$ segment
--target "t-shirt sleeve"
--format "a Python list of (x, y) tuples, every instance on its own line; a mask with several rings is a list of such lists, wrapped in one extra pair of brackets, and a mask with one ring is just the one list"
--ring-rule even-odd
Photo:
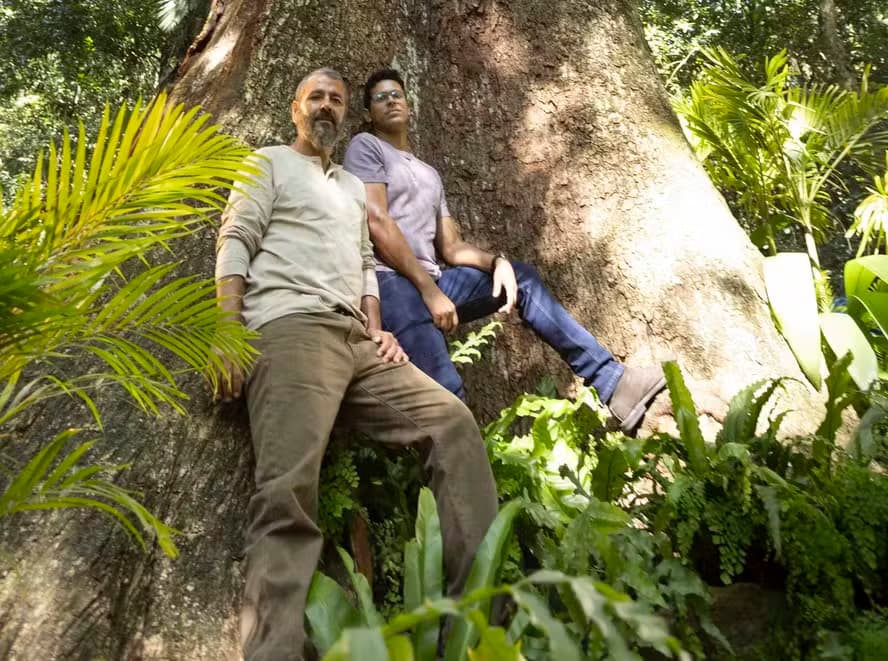
[(438, 214), (439, 212), (438, 220), (442, 219), (451, 215), (447, 204), (446, 197), (443, 185), (443, 180), (442, 182), (439, 175), (440, 197), (438, 208)]
[(366, 133), (360, 133), (352, 139), (346, 151), (343, 161), (343, 167), (349, 172), (355, 175), (364, 183), (381, 183), (388, 184), (388, 178), (385, 168), (385, 161), (382, 148), (377, 139)]

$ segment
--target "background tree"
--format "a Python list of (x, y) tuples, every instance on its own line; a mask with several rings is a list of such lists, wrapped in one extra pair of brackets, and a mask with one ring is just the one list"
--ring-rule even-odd
[[(256, 146), (293, 139), (288, 107), (298, 77), (321, 64), (339, 68), (355, 91), (370, 69), (393, 63), (406, 73), (417, 126), (412, 139), (419, 154), (442, 170), (451, 204), (466, 233), (481, 244), (537, 264), (558, 296), (623, 360), (644, 364), (674, 354), (688, 371), (706, 424), (721, 417), (728, 397), (760, 377), (799, 373), (795, 362), (770, 321), (760, 276), (760, 258), (689, 151), (659, 79), (635, 9), (621, 0), (539, 2), (487, 0), (430, 4), (405, 0), (371, 3), (235, 0), (228, 3), (173, 90), (178, 99), (201, 103), (232, 132)], [(194, 415), (184, 423), (165, 420), (146, 435), (144, 419), (125, 405), (109, 402), (107, 451), (117, 462), (140, 457), (133, 484), (146, 492), (148, 504), (185, 533), (179, 540), (181, 558), (173, 564), (157, 553), (142, 555), (89, 516), (49, 521), (52, 543), (25, 526), (2, 543), (15, 557), (2, 585), (0, 652), (18, 656), (39, 648), (44, 658), (224, 659), (236, 657), (240, 532), (251, 483), (248, 437), (241, 412), (214, 410), (196, 380), (189, 391), (195, 399)], [(555, 371), (561, 387), (570, 381), (555, 357), (515, 323), (508, 323), (489, 367), (470, 373), (467, 384), (476, 413), (485, 420), (519, 392), (534, 388), (542, 375)], [(204, 232), (180, 252), (190, 271), (212, 273), (212, 232)], [(806, 394), (787, 404), (797, 409), (797, 420), (816, 420)], [(43, 424), (71, 416), (67, 409), (47, 407), (38, 418)], [(653, 427), (671, 422), (662, 410), (648, 421)], [(82, 558), (101, 558), (88, 566)]]
[(757, 66), (761, 59), (785, 49), (792, 55), (795, 67), (807, 82), (836, 83), (851, 89), (866, 64), (873, 64), (873, 81), (880, 82), (888, 81), (888, 26), (885, 22), (885, 6), (878, 0), (788, 0), (781, 2), (766, 0), (698, 0), (691, 2), (676, 0), (641, 0), (641, 10), (648, 38), (661, 71), (672, 83), (686, 85), (694, 78), (699, 62), (698, 51), (705, 46), (721, 47), (732, 53), (752, 55), (749, 67)]
[(179, 57), (206, 17), (210, 0), (153, 0), (149, 3), (133, 0), (7, 0), (0, 8), (0, 185), (9, 200), (17, 178), (33, 171), (35, 155), (50, 140), (59, 141), (63, 126), (74, 127), (83, 120), (88, 135), (95, 135), (106, 103), (133, 102), (141, 96), (151, 97), (160, 79), (175, 73)]

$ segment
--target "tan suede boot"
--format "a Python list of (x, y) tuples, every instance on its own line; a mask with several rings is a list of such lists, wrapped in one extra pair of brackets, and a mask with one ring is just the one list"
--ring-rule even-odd
[(610, 411), (619, 422), (622, 430), (626, 433), (631, 433), (640, 422), (648, 406), (655, 396), (665, 387), (666, 381), (661, 368), (656, 366), (642, 368), (626, 367), (624, 372), (608, 404)]

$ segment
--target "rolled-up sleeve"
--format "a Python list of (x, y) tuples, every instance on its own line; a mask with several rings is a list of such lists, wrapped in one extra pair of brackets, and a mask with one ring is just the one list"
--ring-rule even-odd
[(222, 217), (222, 222), (216, 246), (216, 263), (215, 276), (217, 280), (234, 275), (246, 277), (252, 260), (261, 247), (262, 240), (270, 220), (274, 197), (274, 186), (272, 165), (269, 159), (258, 152), (254, 152), (249, 158), (249, 165), (259, 170), (261, 174), (251, 175), (251, 183), (233, 188), (229, 196), (228, 203)]
[(378, 283), (376, 275), (376, 263), (373, 246), (370, 238), (367, 212), (365, 206), (364, 213), (364, 220), (362, 224), (361, 235), (361, 249), (363, 282), (362, 291), (362, 296), (372, 296), (378, 299), (379, 295)]

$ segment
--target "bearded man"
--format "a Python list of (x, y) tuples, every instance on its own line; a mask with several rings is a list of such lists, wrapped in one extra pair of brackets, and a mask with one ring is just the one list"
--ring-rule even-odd
[(220, 378), (222, 400), (239, 397), (242, 387), (247, 400), (256, 466), (256, 490), (249, 504), (246, 543), (247, 572), (241, 624), (245, 661), (289, 661), (303, 658), (305, 600), (324, 543), (317, 520), (319, 473), (331, 430), (340, 411), (353, 428), (393, 447), (415, 446), (422, 458), (440, 513), (449, 595), (460, 593), (475, 553), (497, 510), (496, 491), (487, 455), (474, 419), (462, 402), (410, 363), (394, 336), (381, 330), (375, 263), (369, 238), (364, 188), (361, 181), (330, 160), (340, 134), (349, 96), (342, 78), (334, 69), (318, 69), (299, 82), (290, 111), (298, 133), (296, 143), (259, 149), (251, 163), (261, 172), (246, 190), (231, 193), (218, 239), (216, 275), (219, 304), (249, 328), (259, 332), (257, 362), (248, 379), (230, 364)]

